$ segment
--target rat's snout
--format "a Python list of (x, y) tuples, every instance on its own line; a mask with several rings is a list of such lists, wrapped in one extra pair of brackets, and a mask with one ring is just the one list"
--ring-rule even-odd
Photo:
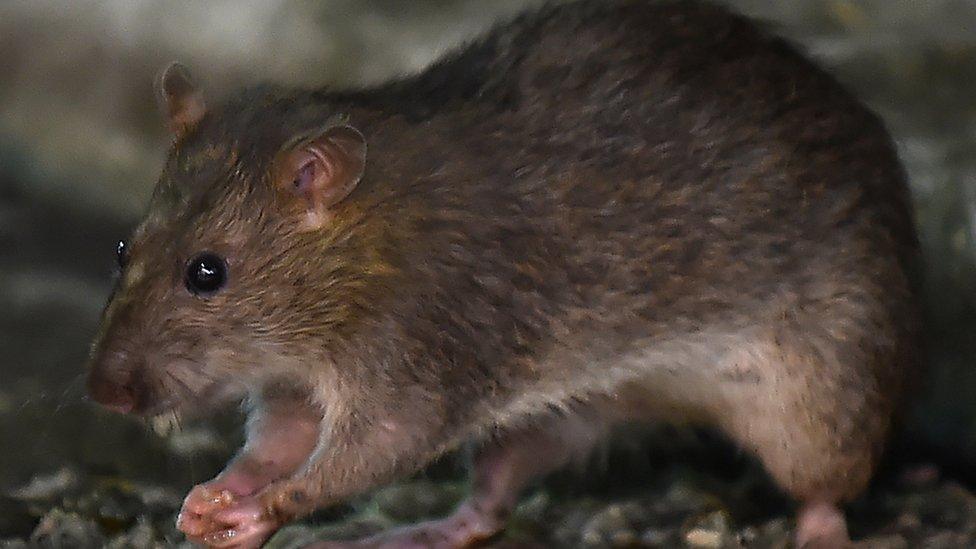
[(138, 392), (135, 387), (131, 368), (127, 367), (124, 353), (114, 352), (97, 355), (93, 358), (87, 381), (88, 394), (92, 399), (109, 409), (121, 413), (130, 413), (136, 410), (138, 402)]
[(135, 407), (136, 401), (135, 393), (129, 385), (110, 378), (101, 372), (94, 370), (88, 376), (88, 392), (92, 399), (109, 409), (123, 414), (132, 412)]

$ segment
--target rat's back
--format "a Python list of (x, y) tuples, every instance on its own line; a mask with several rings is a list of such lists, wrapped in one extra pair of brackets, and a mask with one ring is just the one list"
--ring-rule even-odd
[[(721, 7), (697, 2), (587, 2), (550, 6), (502, 26), (482, 40), (413, 79), (399, 82), (380, 93), (424, 131), (449, 135), (445, 143), (432, 142), (426, 158), (444, 157), (442, 184), (431, 183), (430, 209), (448, 211), (471, 240), (498, 243), (503, 252), (484, 271), (505, 271), (505, 264), (539, 263), (532, 268), (550, 274), (535, 281), (540, 295), (580, 322), (570, 330), (610, 342), (608, 355), (707, 329), (728, 333), (767, 325), (770, 319), (817, 312), (812, 329), (847, 323), (887, 327), (875, 339), (913, 341), (914, 309), (911, 278), (917, 253), (908, 188), (892, 143), (880, 120), (831, 77), (798, 53), (792, 45)], [(877, 364), (863, 367), (896, 385), (900, 367)], [(514, 297), (513, 309), (539, 310), (539, 303)], [(437, 204), (447, 194), (451, 203)]]
[[(601, 402), (608, 416), (702, 421), (717, 425), (761, 458), (781, 485), (801, 500), (844, 500), (863, 489), (881, 449), (902, 384), (916, 363), (916, 310), (911, 279), (917, 252), (906, 180), (888, 134), (879, 119), (835, 81), (785, 42), (721, 7), (693, 2), (583, 2), (551, 7), (517, 20), (415, 79), (393, 85), (410, 115), (449, 128), (463, 175), (449, 178), (452, 192), (465, 195), (445, 208), (469, 240), (487, 251), (476, 268), (485, 280), (526, 281), (525, 273), (541, 273), (500, 300), (494, 287), (463, 286), (469, 303), (483, 293), (494, 306), (473, 305), (472, 315), (491, 318), (496, 330), (538, 336), (536, 361), (515, 361), (530, 377), (497, 365), (506, 390), (491, 416), (499, 422), (580, 401)], [(456, 214), (458, 201), (468, 204), (463, 215)]]
[[(797, 52), (792, 45), (723, 8), (701, 2), (587, 1), (551, 6), (518, 18), (415, 78), (396, 83), (370, 99), (385, 98), (388, 108), (420, 123), (437, 122), (456, 148), (439, 151), (477, 174), (452, 183), (480, 187), (474, 193), (512, 193), (526, 213), (560, 217), (560, 231), (573, 234), (568, 246), (579, 254), (621, 235), (633, 256), (702, 271), (701, 276), (720, 276), (722, 284), (778, 284), (813, 264), (859, 271), (836, 253), (853, 240), (872, 247), (872, 255), (893, 258), (892, 270), (904, 274), (913, 269), (917, 248), (907, 184), (889, 136), (879, 119), (831, 77)], [(666, 258), (639, 248), (642, 241), (657, 245), (662, 237), (677, 244)], [(695, 260), (728, 258), (723, 270)], [(752, 263), (747, 272), (735, 269), (734, 260)]]

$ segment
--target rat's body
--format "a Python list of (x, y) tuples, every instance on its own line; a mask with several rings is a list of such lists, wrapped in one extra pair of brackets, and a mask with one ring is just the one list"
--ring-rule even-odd
[[(909, 280), (916, 249), (906, 184), (890, 140), (877, 118), (785, 43), (719, 8), (688, 3), (593, 2), (554, 7), (517, 20), (416, 77), (361, 92), (306, 92), (259, 88), (209, 110), (181, 74), (164, 75), (163, 88), (177, 139), (146, 221), (131, 239), (131, 254), (96, 348), (92, 387), (96, 399), (121, 410), (150, 414), (233, 385), (245, 389), (255, 402), (248, 446), (222, 476), (190, 493), (181, 519), (184, 532), (207, 543), (256, 544), (282, 522), (411, 472), (469, 439), (483, 444), (475, 495), (453, 518), (368, 543), (461, 545), (496, 532), (525, 482), (584, 452), (615, 422), (636, 420), (692, 422), (715, 426), (759, 457), (782, 488), (801, 502), (800, 541), (831, 543), (846, 536), (837, 506), (863, 490), (881, 450), (903, 379), (915, 361), (915, 312)], [(182, 273), (202, 250), (226, 260), (226, 283), (212, 293), (192, 289)]]

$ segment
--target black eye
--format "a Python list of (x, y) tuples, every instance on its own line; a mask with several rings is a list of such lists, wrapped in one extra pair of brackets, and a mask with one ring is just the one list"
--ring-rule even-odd
[(227, 271), (225, 261), (219, 256), (211, 252), (203, 252), (189, 261), (185, 276), (185, 283), (188, 290), (195, 295), (209, 295), (219, 290), (225, 284)]
[(120, 269), (124, 269), (128, 262), (129, 257), (128, 246), (125, 240), (119, 240), (117, 244), (116, 255), (117, 263)]

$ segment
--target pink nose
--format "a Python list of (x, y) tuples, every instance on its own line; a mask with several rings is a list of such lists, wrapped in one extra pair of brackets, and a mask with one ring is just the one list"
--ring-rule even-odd
[(123, 414), (132, 412), (135, 406), (135, 396), (131, 388), (125, 385), (118, 383), (103, 376), (95, 372), (90, 372), (88, 379), (88, 391), (91, 398), (108, 409)]

